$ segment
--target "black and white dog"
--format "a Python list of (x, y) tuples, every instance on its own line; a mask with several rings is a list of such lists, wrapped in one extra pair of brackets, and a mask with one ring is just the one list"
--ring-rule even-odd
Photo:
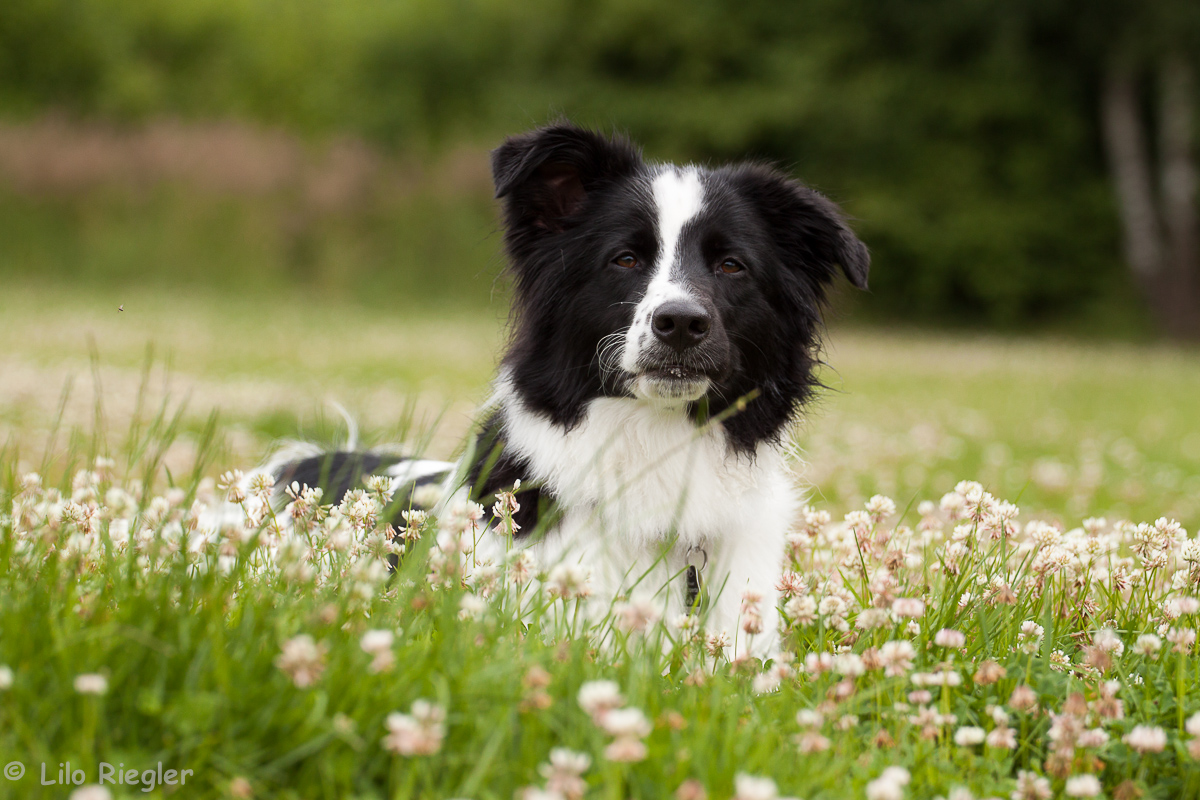
[(706, 627), (735, 637), (744, 593), (761, 597), (763, 631), (752, 639), (755, 653), (775, 646), (777, 588), (786, 538), (799, 495), (785, 457), (785, 437), (799, 407), (812, 396), (823, 300), (839, 268), (859, 289), (867, 286), (869, 256), (832, 201), (769, 167), (743, 163), (716, 169), (648, 163), (631, 143), (561, 123), (508, 139), (491, 156), (496, 194), (504, 203), (505, 238), (514, 286), (514, 331), (483, 421), (464, 465), (405, 461), (347, 452), (313, 457), (280, 468), (279, 480), (332, 484), (339, 494), (369, 471), (385, 471), (408, 486), (457, 476), (463, 487), (447, 487), (490, 507), (493, 496), (519, 482), (518, 541), (547, 566), (564, 560), (588, 567), (597, 607), (630, 590), (655, 593), (664, 614), (687, 610), (701, 580), (711, 596)]

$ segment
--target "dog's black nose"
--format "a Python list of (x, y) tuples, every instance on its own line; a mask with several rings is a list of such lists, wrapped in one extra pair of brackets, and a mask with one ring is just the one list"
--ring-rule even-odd
[(653, 314), (652, 325), (656, 337), (678, 352), (682, 352), (699, 344), (708, 336), (711, 325), (711, 318), (708, 312), (696, 302), (688, 300), (672, 300), (659, 306)]

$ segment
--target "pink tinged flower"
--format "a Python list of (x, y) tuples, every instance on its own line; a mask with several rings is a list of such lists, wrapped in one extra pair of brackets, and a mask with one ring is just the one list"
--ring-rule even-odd
[(965, 635), (959, 631), (952, 629), (941, 629), (935, 636), (935, 644), (940, 647), (952, 649), (957, 649), (962, 648), (965, 644)]
[(634, 762), (643, 760), (647, 754), (646, 746), (641, 740), (651, 732), (651, 725), (641, 710), (633, 708), (624, 708), (607, 711), (599, 722), (601, 728), (614, 737), (614, 741), (607, 746), (604, 752), (607, 760), (619, 762)]
[(1142, 754), (1162, 752), (1167, 744), (1167, 737), (1165, 732), (1162, 728), (1155, 726), (1139, 725), (1123, 737), (1123, 741), (1132, 748)]
[(985, 744), (989, 747), (997, 749), (1015, 749), (1016, 745), (1016, 736), (1014, 730), (1006, 725), (999, 725), (986, 735)]
[(634, 597), (630, 601), (617, 603), (613, 608), (617, 627), (626, 632), (644, 632), (661, 619), (661, 611), (650, 597)]
[(918, 618), (923, 616), (925, 612), (925, 605), (924, 601), (914, 598), (898, 598), (893, 601), (891, 608), (893, 613), (900, 618)]
[(1067, 797), (1095, 797), (1099, 795), (1101, 791), (1101, 785), (1098, 779), (1093, 775), (1088, 774), (1070, 777), (1066, 780), (1064, 792)]
[(1119, 657), (1123, 654), (1125, 648), (1123, 643), (1115, 631), (1109, 628), (1102, 628), (1094, 634), (1093, 641), (1094, 646), (1104, 651)]
[(275, 660), (276, 666), (290, 677), (296, 687), (302, 689), (310, 687), (318, 681), (325, 668), (324, 661), (328, 647), (323, 643), (317, 644), (309, 634), (300, 634), (284, 642), (281, 653)]
[(1030, 771), (1023, 770), (1018, 772), (1016, 789), (1010, 796), (1012, 800), (1049, 800), (1052, 795), (1051, 785), (1048, 779)]
[(1193, 736), (1200, 736), (1200, 712), (1198, 712), (1189, 717), (1185, 724), (1185, 729), (1187, 733)]
[(575, 752), (565, 748), (553, 748), (550, 754), (550, 763), (539, 766), (539, 772), (546, 780), (546, 791), (556, 793), (567, 800), (581, 800), (586, 791), (586, 783), (580, 776), (591, 766), (591, 758), (587, 754)]
[(1015, 687), (1008, 703), (1009, 707), (1017, 711), (1029, 711), (1037, 707), (1037, 696), (1033, 689), (1027, 685), (1022, 684)]
[(618, 708), (624, 704), (624, 699), (620, 692), (619, 686), (615, 682), (606, 680), (585, 682), (581, 685), (577, 697), (580, 707), (597, 722), (610, 710)]
[(796, 737), (796, 742), (799, 753), (807, 755), (828, 750), (831, 745), (830, 740), (826, 737), (815, 731), (806, 731)]
[(387, 716), (385, 724), (389, 732), (383, 739), (383, 747), (392, 752), (405, 756), (419, 756), (435, 754), (440, 750), (445, 733), (444, 721), (445, 717), (445, 710), (437, 705), (424, 700), (418, 700), (413, 703), (409, 714), (394, 712)]
[(1094, 749), (1104, 746), (1109, 741), (1109, 736), (1107, 732), (1100, 728), (1092, 728), (1080, 732), (1076, 741), (1077, 746), (1081, 748)]
[(74, 680), (74, 688), (77, 693), (87, 695), (102, 695), (106, 693), (108, 689), (108, 683), (106, 678), (102, 675), (94, 673), (79, 674)]
[(604, 749), (604, 755), (609, 761), (618, 762), (638, 762), (645, 759), (648, 753), (645, 743), (635, 737), (617, 737)]
[(1184, 653), (1188, 652), (1196, 642), (1197, 635), (1195, 630), (1191, 628), (1176, 628), (1172, 627), (1167, 632), (1166, 637), (1168, 641), (1174, 645), (1173, 649), (1175, 652)]

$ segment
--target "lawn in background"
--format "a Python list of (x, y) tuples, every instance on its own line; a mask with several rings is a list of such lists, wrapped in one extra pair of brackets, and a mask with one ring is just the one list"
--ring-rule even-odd
[[(72, 382), (64, 426), (90, 429), (95, 423), (94, 384), (101, 385), (105, 426), (123, 432), (145, 381), (149, 401), (184, 407), (181, 437), (167, 463), (185, 469), (208, 414), (219, 409), (223, 441), (216, 468), (245, 467), (257, 463), (275, 440), (291, 437), (345, 438), (344, 424), (331, 403), (341, 403), (359, 423), (366, 441), (390, 441), (410, 430), (434, 456), (451, 457), (470, 428), (474, 409), (486, 398), (497, 355), (502, 350), (507, 309), (498, 302), (490, 310), (434, 315), (397, 301), (387, 312), (328, 302), (306, 295), (227, 297), (194, 292), (75, 291), (16, 284), (0, 294), (0, 441), (17, 443), (27, 460), (42, 453), (67, 381)], [(1148, 520), (1166, 514), (1193, 528), (1200, 524), (1200, 353), (1167, 347), (944, 335), (839, 326), (827, 333), (825, 390), (796, 429), (799, 479), (811, 487), (813, 500), (839, 515), (876, 493), (888, 494), (904, 508), (913, 497), (938, 497), (966, 477), (1028, 508), (1073, 524), (1088, 514)]]

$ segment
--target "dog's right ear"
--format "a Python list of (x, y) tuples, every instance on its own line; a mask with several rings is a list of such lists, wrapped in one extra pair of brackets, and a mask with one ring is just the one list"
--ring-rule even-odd
[(492, 169), (497, 198), (505, 198), (509, 231), (525, 226), (552, 232), (560, 232), (569, 228), (585, 205), (589, 194), (607, 183), (634, 173), (642, 163), (640, 153), (629, 143), (620, 139), (609, 139), (599, 134), (568, 124), (557, 124), (508, 139), (492, 153)]

